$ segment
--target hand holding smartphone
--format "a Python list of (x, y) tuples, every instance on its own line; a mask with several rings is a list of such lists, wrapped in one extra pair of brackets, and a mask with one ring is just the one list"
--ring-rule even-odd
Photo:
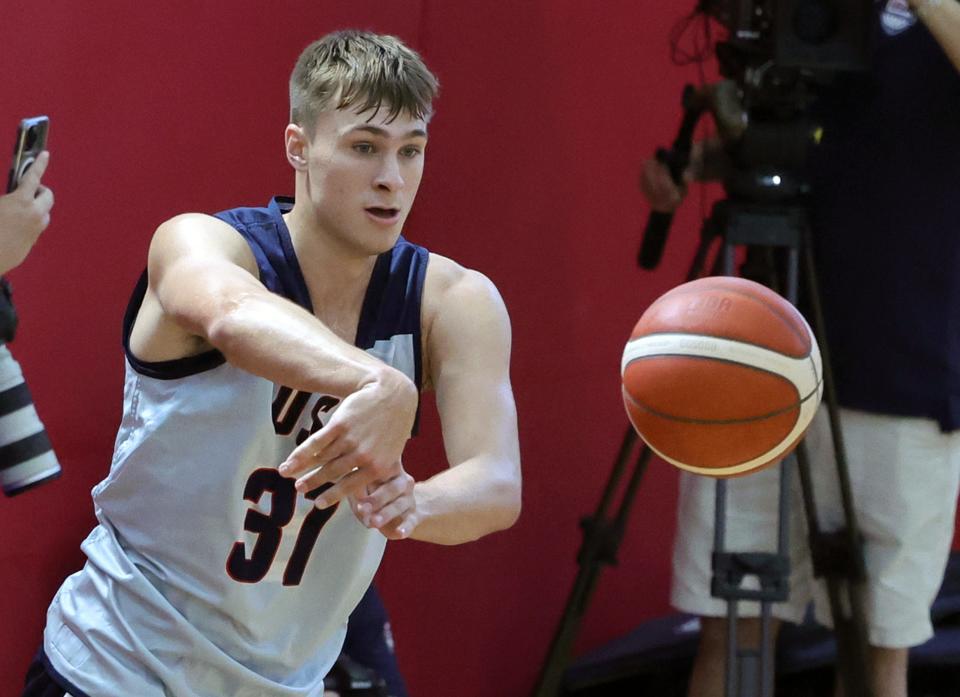
[(4, 274), (22, 263), (39, 236), (48, 226), (54, 199), (53, 192), (41, 182), (49, 160), (49, 154), (45, 152), (50, 121), (45, 115), (22, 120), (18, 128), (13, 157), (7, 182), (7, 194), (0, 196), (0, 274)]

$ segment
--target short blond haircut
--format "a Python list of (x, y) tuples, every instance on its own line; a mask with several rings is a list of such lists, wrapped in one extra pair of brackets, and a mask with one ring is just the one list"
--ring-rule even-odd
[(312, 135), (317, 116), (327, 109), (354, 109), (358, 114), (372, 109), (374, 115), (382, 108), (387, 108), (387, 121), (392, 121), (404, 111), (414, 117), (429, 120), (439, 85), (438, 80), (423, 62), (419, 55), (395, 37), (354, 30), (345, 30), (329, 34), (311, 44), (300, 54), (290, 78), (290, 119)]

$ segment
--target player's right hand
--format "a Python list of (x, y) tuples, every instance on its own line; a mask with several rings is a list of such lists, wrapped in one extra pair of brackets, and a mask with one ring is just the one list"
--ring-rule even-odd
[(280, 468), (280, 475), (296, 478), (297, 491), (308, 492), (328, 483), (333, 484), (315, 502), (318, 508), (325, 508), (349, 496), (363, 496), (368, 485), (393, 479), (402, 473), (400, 462), (404, 446), (411, 434), (418, 401), (417, 391), (412, 381), (395, 369), (384, 367), (378, 377), (344, 399), (325, 426), (313, 434), (294, 450)]

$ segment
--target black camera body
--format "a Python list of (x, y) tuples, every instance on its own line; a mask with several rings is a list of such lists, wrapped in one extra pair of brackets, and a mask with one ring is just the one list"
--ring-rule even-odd
[(809, 73), (863, 71), (869, 67), (871, 47), (871, 21), (873, 0), (701, 0), (700, 10), (716, 19), (730, 31), (728, 43), (746, 56), (765, 61), (772, 61), (777, 67), (798, 69)]
[[(676, 185), (682, 185), (682, 173), (689, 163), (695, 126), (702, 113), (711, 112), (723, 150), (708, 153), (711, 160), (703, 163), (707, 171), (720, 172), (727, 197), (734, 203), (750, 205), (794, 205), (803, 201), (811, 191), (805, 172), (809, 153), (819, 143), (823, 130), (813, 107), (825, 87), (844, 73), (866, 72), (872, 63), (874, 27), (874, 0), (697, 0), (693, 16), (706, 17), (707, 37), (710, 41), (709, 18), (713, 18), (727, 30), (727, 37), (714, 45), (722, 81), (695, 89), (688, 85), (684, 98), (684, 119), (672, 149), (658, 151), (657, 158), (667, 166)], [(651, 269), (658, 265), (673, 214), (655, 211), (650, 216), (638, 257), (640, 267)]]
[(803, 174), (808, 151), (817, 144), (821, 130), (811, 111), (820, 90), (842, 74), (868, 71), (872, 58), (873, 0), (701, 0), (697, 9), (719, 21), (728, 31), (727, 40), (717, 43), (716, 52), (721, 74), (736, 85), (738, 109), (734, 109), (735, 128), (726, 127), (715, 112), (721, 134), (735, 132), (737, 137), (726, 145), (733, 166), (724, 182), (728, 195), (760, 201), (792, 200), (809, 192)]

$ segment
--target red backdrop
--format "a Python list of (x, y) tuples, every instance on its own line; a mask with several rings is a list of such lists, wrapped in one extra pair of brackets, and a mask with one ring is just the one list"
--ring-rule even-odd
[[(501, 3), (465, 1), (239, 2), (6, 2), (0, 27), (0, 133), (12, 138), (17, 119), (40, 112), (52, 116), (49, 182), (57, 196), (53, 223), (25, 265), (12, 274), (22, 326), (14, 346), (63, 465), (63, 478), (12, 500), (0, 500), (0, 696), (18, 695), (22, 672), (40, 639), (45, 608), (62, 579), (83, 561), (78, 546), (94, 522), (88, 490), (107, 473), (122, 399), (121, 315), (155, 226), (175, 213), (262, 204), (273, 194), (292, 191), (292, 175), (282, 155), (287, 76), (298, 53), (309, 41), (335, 28), (354, 26), (397, 34), (419, 49), (442, 80), (442, 93), (432, 128), (427, 171), (406, 235), (489, 275), (505, 297), (514, 325), (513, 379), (518, 402), (525, 483), (523, 515), (515, 528), (473, 544), (448, 549), (410, 542), (390, 544), (378, 581), (392, 616), (402, 666), (416, 697), (509, 697), (529, 694), (575, 575), (580, 518), (596, 507), (626, 424), (619, 396), (619, 353), (634, 321), (652, 299), (682, 279), (696, 241), (699, 207), (692, 204), (677, 218), (661, 269), (641, 274), (634, 262), (645, 214), (636, 183), (640, 161), (676, 132), (681, 87), (697, 73), (670, 65), (668, 37), (672, 24), (695, 3), (552, 0)], [(637, 495), (617, 567), (604, 573), (579, 635), (578, 652), (597, 645), (668, 609), (669, 551), (674, 525), (675, 471), (654, 462)], [(417, 475), (427, 476), (443, 462), (436, 418), (427, 416), (424, 437), (410, 446), (406, 460)]]

